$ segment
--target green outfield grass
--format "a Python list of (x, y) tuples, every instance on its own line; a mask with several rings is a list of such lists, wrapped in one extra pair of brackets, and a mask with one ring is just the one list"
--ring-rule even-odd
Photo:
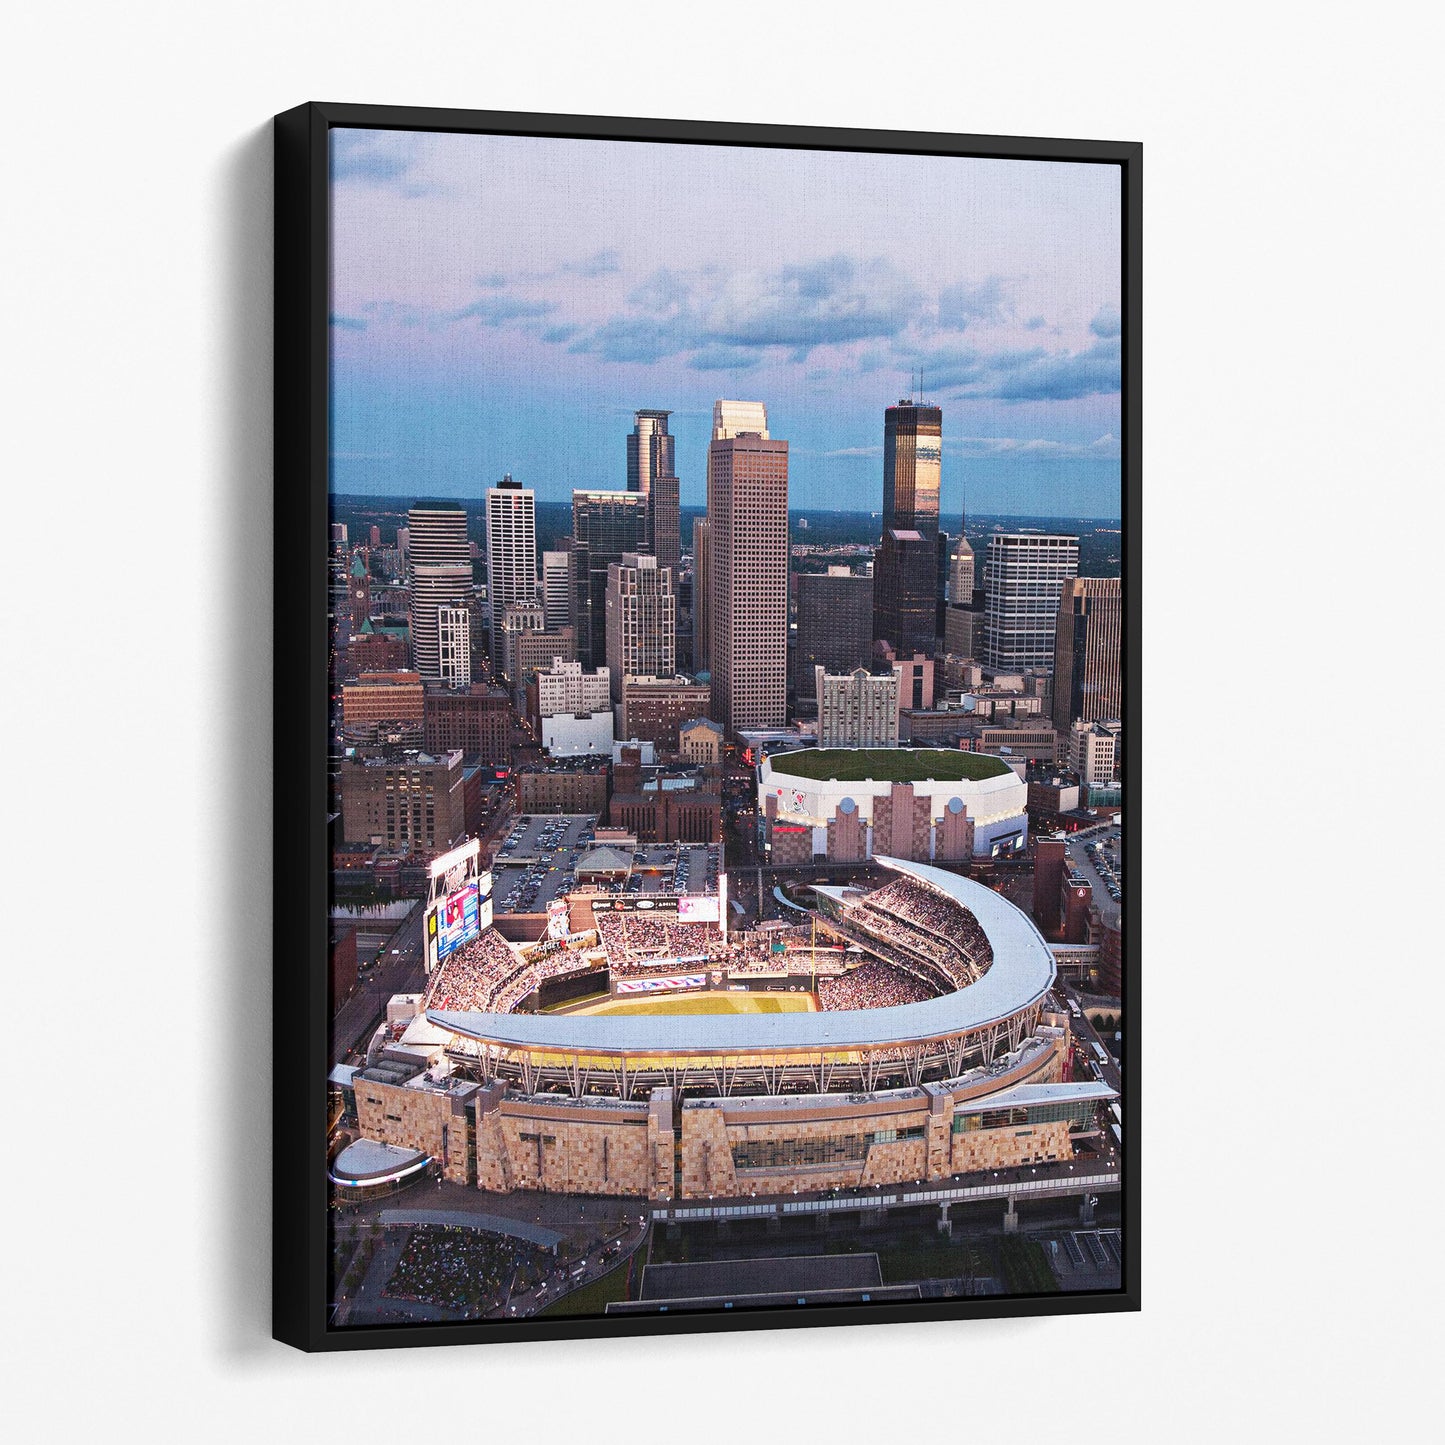
[(788, 754), (775, 754), (770, 759), (773, 773), (821, 781), (834, 780), (838, 782), (861, 781), (980, 781), (1010, 772), (1009, 765), (997, 757), (954, 749), (830, 749), (806, 749)]
[(644, 1015), (759, 1014), (815, 1011), (816, 1005), (813, 995), (800, 993), (762, 993), (705, 992), (656, 996), (641, 995), (630, 998), (608, 998), (572, 1011), (574, 1015), (612, 1015), (621, 1014)]

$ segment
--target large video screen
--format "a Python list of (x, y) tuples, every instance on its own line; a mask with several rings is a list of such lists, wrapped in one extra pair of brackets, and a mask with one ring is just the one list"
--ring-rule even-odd
[(448, 896), (438, 906), (437, 956), (440, 961), (466, 943), (479, 936), (481, 930), (479, 886), (475, 880)]
[(719, 899), (715, 894), (706, 896), (685, 896), (678, 899), (678, 920), (682, 923), (715, 923), (719, 921), (720, 913)]

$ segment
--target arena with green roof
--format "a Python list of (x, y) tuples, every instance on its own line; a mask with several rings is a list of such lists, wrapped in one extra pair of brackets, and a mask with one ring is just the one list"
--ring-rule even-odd
[(1027, 787), (1018, 769), (1003, 757), (948, 748), (801, 749), (765, 758), (758, 768), (758, 822), (760, 847), (776, 866), (806, 866), (816, 859), (838, 862), (862, 861), (876, 852), (921, 862), (951, 862), (1011, 856), (1025, 850), (1027, 838)]
[(775, 772), (817, 781), (855, 782), (867, 780), (893, 782), (952, 781), (977, 782), (1011, 773), (1009, 765), (999, 757), (951, 748), (817, 748), (776, 755), (771, 760)]

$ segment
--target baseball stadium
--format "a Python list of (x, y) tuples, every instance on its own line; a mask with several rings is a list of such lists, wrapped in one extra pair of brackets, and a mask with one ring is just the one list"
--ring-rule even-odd
[[(940, 867), (879, 856), (867, 886), (809, 885), (800, 921), (728, 933), (725, 876), (715, 897), (633, 898), (624, 890), (574, 892), (537, 944), (511, 944), (491, 927), (487, 905), (449, 942), (444, 924), (424, 995), (396, 997), (366, 1059), (348, 1078), (363, 1136), (429, 1160), (443, 1177), (487, 1191), (534, 1189), (665, 1201), (749, 1196), (945, 1179), (970, 1172), (1073, 1158), (1075, 1138), (1093, 1131), (1113, 1092), (1097, 1082), (1071, 1082), (1068, 1014), (1051, 1003), (1055, 961), (1031, 920), (994, 891)], [(439, 880), (432, 907), (445, 920), (452, 897), (490, 894), (490, 879), (472, 869)]]

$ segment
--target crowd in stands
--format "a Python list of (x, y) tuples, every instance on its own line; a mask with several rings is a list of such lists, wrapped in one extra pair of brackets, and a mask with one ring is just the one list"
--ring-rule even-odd
[(649, 959), (664, 961), (680, 958), (720, 959), (728, 955), (718, 925), (710, 923), (682, 923), (670, 918), (633, 913), (599, 912), (596, 917), (599, 936), (611, 962), (624, 965), (641, 963)]
[(869, 961), (838, 977), (818, 977), (816, 994), (823, 1010), (850, 1010), (880, 1008), (922, 1002), (937, 995), (938, 991), (908, 972), (878, 961)]
[(982, 928), (968, 909), (921, 884), (905, 878), (867, 895), (849, 915), (849, 920), (877, 941), (885, 943), (945, 989), (960, 989), (979, 979), (992, 963), (992, 951)]
[(508, 1290), (515, 1277), (520, 1288), (544, 1273), (550, 1263), (544, 1251), (522, 1240), (463, 1227), (436, 1225), (419, 1225), (412, 1228), (397, 1263), (382, 1291), (383, 1297), (461, 1311), (472, 1318), (505, 1304)]
[(443, 961), (432, 976), (424, 1003), (426, 1009), (461, 1011), (509, 1012), (543, 980), (596, 968), (595, 955), (559, 948), (533, 950), (528, 958), (513, 950), (494, 930), (487, 930)]
[(491, 999), (505, 983), (526, 966), (497, 932), (489, 928), (442, 961), (432, 975), (424, 1002), (425, 1009), (462, 1011), (491, 1009)]
[[(636, 977), (665, 966), (722, 967), (730, 974), (764, 974), (805, 969), (817, 975), (819, 999), (826, 1009), (858, 1009), (913, 1002), (968, 985), (983, 975), (992, 962), (991, 948), (981, 926), (967, 908), (913, 879), (901, 878), (867, 895), (838, 922), (828, 925), (830, 936), (839, 932), (892, 957), (893, 965), (871, 962), (848, 971), (842, 954), (809, 952), (823, 937), (807, 923), (735, 933), (725, 945), (718, 924), (680, 922), (668, 915), (597, 911), (597, 937), (615, 977)], [(568, 949), (551, 940), (529, 948), (525, 958), (489, 929), (447, 958), (432, 975), (424, 1007), (439, 1010), (505, 1012), (515, 1009), (542, 981), (598, 967), (596, 953)]]

